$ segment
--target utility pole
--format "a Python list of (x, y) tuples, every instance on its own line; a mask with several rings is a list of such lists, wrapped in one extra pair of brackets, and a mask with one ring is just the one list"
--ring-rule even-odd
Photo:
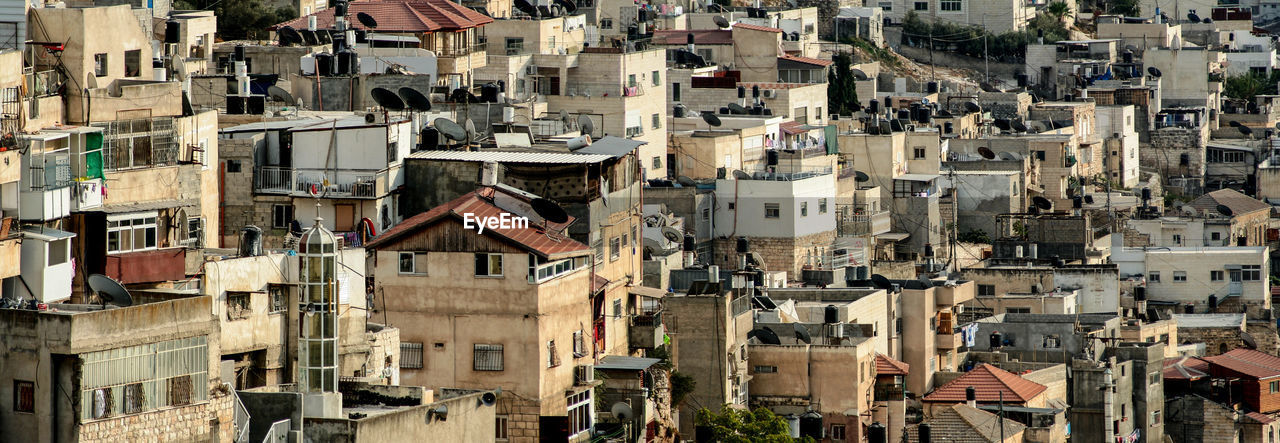
[(1004, 427), (1003, 426), (1004, 421), (1003, 398), (1003, 391), (998, 391), (999, 397), (998, 422), (998, 425), (1000, 429), (1000, 441), (1003, 442), (1005, 441)]
[(984, 55), (984, 60), (985, 82), (990, 83), (989, 64), (988, 41), (988, 34), (987, 29), (985, 25), (985, 19), (986, 15), (983, 15), (983, 33)]

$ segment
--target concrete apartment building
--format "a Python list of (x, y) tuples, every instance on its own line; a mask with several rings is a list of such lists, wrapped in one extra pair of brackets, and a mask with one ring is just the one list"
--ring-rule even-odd
[(792, 336), (780, 337), (781, 344), (753, 343), (748, 347), (749, 363), (751, 367), (750, 407), (766, 407), (778, 415), (801, 415), (813, 410), (822, 415), (822, 427), (829, 439), (858, 441), (864, 437), (864, 427), (870, 424), (876, 367), (873, 337), (844, 337), (844, 328), (850, 324), (790, 323), (778, 323), (766, 324), (757, 322), (756, 328), (768, 326), (773, 330), (784, 330), (790, 327), (806, 328), (812, 332), (812, 343), (807, 343)]
[[(1069, 297), (1059, 291), (1074, 292), (1075, 303), (1070, 312), (1091, 313), (1117, 313), (1121, 302), (1121, 294), (1118, 269), (1111, 265), (1069, 265), (1063, 266), (1027, 265), (988, 265), (984, 267), (964, 268), (960, 273), (961, 278), (975, 282), (977, 297), (1006, 297), (1012, 295), (1027, 297), (1038, 300), (1037, 294), (1043, 294), (1047, 297), (1060, 297), (1064, 300)], [(977, 319), (984, 315), (997, 315), (1003, 311), (980, 312), (986, 307), (976, 302), (966, 304), (966, 309), (974, 310)], [(1058, 306), (1055, 299), (1053, 304), (1045, 300), (1045, 307)]]
[(1103, 138), (1102, 148), (1105, 165), (1105, 173), (1113, 188), (1132, 188), (1139, 183), (1139, 137), (1135, 120), (1135, 108), (1131, 105), (1121, 105), (1095, 106), (1096, 123), (1098, 136)]
[[(982, 27), (994, 33), (1023, 30), (1036, 13), (1036, 9), (1030, 2), (1016, 1), (968, 1), (934, 0), (915, 2), (904, 0), (888, 0), (879, 2), (878, 6), (884, 10), (885, 18), (895, 23), (901, 23), (909, 13), (914, 12), (919, 19), (926, 21), (945, 21), (963, 25)], [(876, 5), (868, 2), (867, 6)]]
[(376, 299), (381, 299), (383, 315), (401, 330), (400, 378), (404, 383), (447, 388), (490, 389), (501, 387), (505, 393), (498, 408), (509, 413), (508, 428), (517, 431), (512, 437), (582, 439), (591, 423), (591, 364), (594, 358), (591, 304), (584, 303), (592, 293), (594, 273), (588, 270), (591, 248), (552, 231), (542, 232), (531, 225), (491, 228), (478, 233), (464, 217), (486, 217), (512, 214), (542, 220), (515, 205), (498, 206), (503, 197), (490, 188), (483, 188), (407, 220), (368, 243)]
[(682, 372), (694, 377), (696, 384), (684, 407), (679, 408), (678, 421), (680, 430), (693, 430), (698, 404), (718, 413), (722, 405), (730, 407), (747, 407), (750, 395), (749, 386), (750, 379), (748, 333), (754, 327), (750, 296), (737, 296), (732, 292), (715, 288), (718, 284), (711, 283), (711, 293), (699, 293), (673, 294), (663, 299), (665, 319), (668, 325), (667, 334), (672, 338), (671, 350), (676, 367)]
[[(1205, 194), (1185, 205), (1175, 214), (1157, 218), (1131, 218), (1126, 221), (1127, 226), (1135, 234), (1128, 244), (1167, 247), (1185, 247), (1264, 246), (1268, 244), (1266, 236), (1272, 225), (1270, 219), (1270, 205), (1241, 194), (1236, 190), (1226, 189)], [(1231, 216), (1222, 215), (1217, 209), (1218, 205), (1224, 205), (1233, 212)]]
[(750, 179), (716, 180), (716, 200), (725, 203), (714, 210), (717, 254), (713, 261), (727, 269), (736, 267), (737, 257), (734, 244), (738, 238), (746, 237), (751, 250), (761, 253), (765, 269), (786, 271), (797, 276), (803, 266), (815, 264), (812, 259), (823, 255), (835, 239), (836, 177), (830, 167), (790, 173), (758, 173)]
[(1153, 249), (1122, 246), (1123, 234), (1113, 234), (1112, 241), (1111, 261), (1116, 264), (1122, 277), (1134, 276), (1145, 278), (1147, 298), (1151, 300), (1174, 303), (1184, 307), (1190, 306), (1197, 312), (1252, 312), (1271, 309), (1270, 284), (1267, 278), (1270, 258), (1267, 247), (1165, 247)]

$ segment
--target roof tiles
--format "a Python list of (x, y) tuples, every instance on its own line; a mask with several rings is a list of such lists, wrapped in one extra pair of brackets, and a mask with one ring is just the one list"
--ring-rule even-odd
[(1216, 365), (1234, 372), (1259, 379), (1266, 379), (1280, 377), (1280, 357), (1249, 349), (1238, 348), (1224, 354), (1203, 358), (1210, 363), (1210, 370)]
[[(428, 32), (474, 28), (493, 22), (492, 18), (460, 5), (446, 0), (360, 0), (349, 3), (348, 17), (354, 17), (359, 13), (370, 14), (377, 22), (377, 32)], [(317, 18), (317, 28), (326, 29), (334, 27), (334, 8), (328, 8), (311, 14)], [(304, 16), (275, 25), (276, 28), (288, 26), (300, 29), (307, 27), (308, 16)], [(369, 29), (357, 20), (351, 19), (348, 24), (355, 29)]]
[(1034, 398), (1047, 389), (1044, 385), (1028, 380), (989, 364), (983, 364), (966, 373), (960, 377), (935, 390), (923, 399), (928, 402), (966, 402), (966, 388), (970, 386), (974, 387), (976, 391), (976, 401), (984, 403), (1001, 401), (1000, 393), (1004, 392), (1003, 401), (1011, 403), (1024, 403)]
[(1272, 207), (1266, 203), (1250, 197), (1232, 189), (1223, 189), (1207, 193), (1192, 201), (1189, 205), (1197, 210), (1211, 214), (1217, 214), (1217, 205), (1224, 205), (1231, 209), (1236, 216), (1262, 210), (1268, 210)]
[(883, 354), (877, 353), (875, 358), (876, 370), (876, 375), (908, 375), (909, 369), (909, 364), (896, 360)]

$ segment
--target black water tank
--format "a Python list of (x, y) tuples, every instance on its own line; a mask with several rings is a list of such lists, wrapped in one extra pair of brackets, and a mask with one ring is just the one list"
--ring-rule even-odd
[(227, 109), (226, 113), (229, 115), (240, 115), (245, 114), (247, 100), (243, 97), (235, 96), (226, 96)]
[(879, 100), (871, 99), (867, 108), (867, 112), (871, 114), (876, 114), (880, 112), (879, 104)]
[(774, 166), (779, 164), (779, 154), (777, 150), (773, 149), (766, 150), (767, 165)]
[(1210, 312), (1215, 311), (1218, 305), (1218, 297), (1215, 295), (1210, 295), (1208, 298), (1209, 308)]
[(760, 114), (766, 116), (768, 116), (772, 115), (772, 110), (766, 107), (761, 107)]
[(334, 58), (332, 54), (326, 53), (317, 53), (314, 57), (316, 63), (317, 75), (322, 76), (328, 76), (333, 75), (334, 65)]
[(989, 348), (999, 348), (1003, 346), (1003, 334), (997, 331), (991, 333), (989, 340)]
[(1151, 190), (1148, 188), (1143, 188), (1141, 192), (1141, 198), (1144, 200), (1150, 200), (1151, 198)]
[(359, 62), (359, 55), (354, 51), (349, 49), (345, 49), (338, 52), (335, 58), (335, 75), (360, 75)]
[(924, 247), (924, 256), (927, 257), (934, 257), (934, 249), (932, 245), (930, 244), (925, 244)]
[(968, 386), (965, 391), (966, 395), (966, 401), (976, 401), (976, 389), (972, 386)]
[(673, 116), (676, 118), (685, 118), (687, 109), (683, 104), (677, 104), (673, 109)]
[(918, 427), (918, 441), (921, 443), (931, 443), (931, 425), (928, 423), (921, 423)]
[(839, 323), (839, 312), (837, 307), (833, 305), (827, 305), (824, 310), (824, 323), (831, 324)]
[(686, 234), (683, 239), (682, 250), (687, 251), (695, 251), (696, 247), (695, 244), (696, 240), (693, 234)]
[(823, 429), (823, 422), (821, 413), (810, 411), (800, 416), (800, 433), (801, 437), (811, 437), (815, 439), (822, 439)]
[(245, 49), (244, 45), (236, 45), (234, 48), (233, 57), (233, 61), (245, 61)]
[(944, 133), (947, 134), (952, 134), (954, 131), (954, 127), (952, 122), (945, 122), (944, 125)]
[(422, 130), (420, 134), (420, 149), (427, 150), (433, 150), (438, 149), (440, 140), (440, 133), (435, 127), (427, 127)]
[(753, 282), (756, 287), (764, 287), (764, 278), (765, 274), (763, 270), (756, 270), (753, 274)]
[(1129, 64), (1133, 63), (1134, 57), (1133, 59), (1134, 55), (1132, 51), (1126, 50), (1123, 54), (1123, 62), (1127, 64)]
[(1146, 297), (1146, 291), (1145, 287), (1139, 286), (1134, 288), (1134, 293), (1133, 297), (1135, 301), (1145, 301)]
[(1184, 313), (1189, 314), (1194, 314), (1194, 305), (1187, 304), (1184, 308)]
[(898, 119), (903, 120), (910, 120), (912, 117), (910, 110), (904, 109), (900, 110), (898, 110), (897, 115), (898, 115)]
[(348, 8), (348, 0), (336, 0), (333, 4), (334, 10), (334, 16), (346, 17)]
[(265, 112), (265, 108), (266, 96), (261, 95), (248, 96), (245, 108), (245, 114), (260, 115)]
[(169, 20), (165, 22), (164, 43), (169, 44), (175, 44), (180, 42), (180, 23), (175, 20)]
[(1077, 196), (1072, 198), (1072, 208), (1075, 209), (1082, 209), (1083, 203), (1083, 198), (1079, 196)]
[(868, 439), (870, 443), (887, 443), (887, 429), (883, 424), (877, 421), (871, 424), (867, 429), (868, 435)]
[(730, 108), (726, 107), (721, 107), (718, 109), (718, 113), (722, 115), (726, 115), (731, 114), (731, 112)]
[(262, 236), (262, 230), (256, 226), (250, 225), (243, 228), (241, 232), (242, 234), (239, 249), (239, 256), (244, 257), (257, 256), (262, 254), (262, 246), (261, 242)]
[(481, 86), (481, 98), (484, 103), (498, 103), (499, 86), (493, 83), (489, 83)]
[(938, 82), (928, 82), (926, 85), (926, 89), (927, 93), (931, 93), (930, 94), (939, 92), (939, 86)]
[(752, 97), (755, 98), (759, 98), (760, 96), (760, 88), (757, 84), (756, 86), (752, 86)]
[(736, 243), (736, 249), (738, 253), (745, 253), (749, 252), (749, 243), (746, 237), (738, 237)]
[(746, 90), (744, 86), (738, 86), (737, 89), (737, 96), (740, 100), (741, 99), (746, 97)]
[(1016, 81), (1018, 87), (1026, 87), (1029, 82), (1029, 78), (1027, 74), (1023, 73), (1018, 73), (1020, 74), (1015, 74)]

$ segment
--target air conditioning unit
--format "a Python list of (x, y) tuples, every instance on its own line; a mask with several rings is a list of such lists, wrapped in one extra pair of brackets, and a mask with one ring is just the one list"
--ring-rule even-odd
[(594, 381), (594, 365), (580, 365), (575, 368), (575, 384), (580, 386), (591, 385)]
[(776, 91), (774, 90), (763, 90), (762, 93), (763, 97), (771, 99), (776, 98)]
[(532, 64), (526, 66), (525, 70), (525, 74), (528, 75), (536, 75), (537, 73), (537, 66)]

